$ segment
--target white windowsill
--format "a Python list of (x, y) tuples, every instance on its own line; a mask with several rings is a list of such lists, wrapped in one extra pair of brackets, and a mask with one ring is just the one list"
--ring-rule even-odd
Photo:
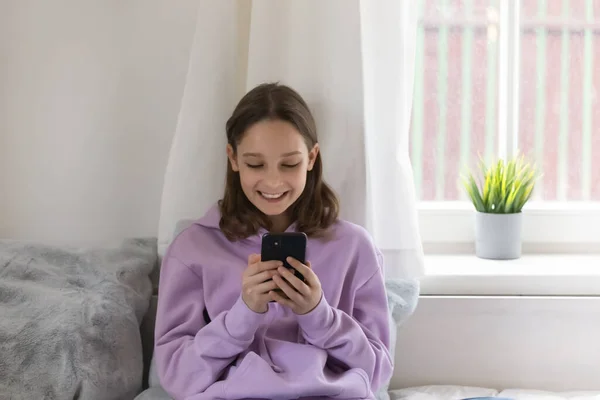
[[(523, 211), (523, 230), (522, 235), (523, 249), (525, 253), (568, 253), (572, 254), (595, 253), (600, 254), (600, 202), (569, 202), (565, 203), (557, 202), (545, 202), (537, 203), (532, 201)], [(465, 254), (472, 252), (475, 240), (475, 212), (472, 205), (467, 202), (423, 202), (419, 203), (418, 216), (418, 222), (422, 241), (427, 254), (441, 254), (458, 252)]]
[(521, 259), (503, 261), (479, 259), (474, 255), (425, 255), (425, 275), (421, 279), (421, 295), (499, 295), (548, 296), (600, 296), (600, 254), (588, 255), (557, 254), (539, 255), (523, 255)]

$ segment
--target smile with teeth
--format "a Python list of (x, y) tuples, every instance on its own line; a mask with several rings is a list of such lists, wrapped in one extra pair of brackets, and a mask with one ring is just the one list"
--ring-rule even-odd
[(286, 192), (274, 193), (259, 192), (261, 195), (267, 199), (277, 199), (283, 196)]

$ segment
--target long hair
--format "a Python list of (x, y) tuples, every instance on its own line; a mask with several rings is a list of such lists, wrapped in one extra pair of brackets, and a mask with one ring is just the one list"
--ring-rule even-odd
[[(299, 94), (289, 87), (276, 83), (265, 83), (254, 88), (241, 99), (226, 124), (227, 140), (237, 155), (237, 148), (245, 133), (252, 125), (265, 120), (280, 120), (292, 124), (303, 137), (308, 149), (312, 149), (318, 142), (316, 124), (308, 106)], [(331, 225), (337, 220), (339, 212), (339, 201), (332, 189), (324, 182), (321, 156), (319, 151), (312, 170), (308, 171), (305, 189), (288, 211), (298, 230), (304, 232), (310, 237), (324, 236)], [(228, 160), (224, 195), (219, 204), (221, 214), (220, 227), (230, 241), (244, 239), (257, 233), (262, 226), (270, 231), (271, 225), (269, 218), (251, 203), (242, 190), (239, 172), (234, 172)]]

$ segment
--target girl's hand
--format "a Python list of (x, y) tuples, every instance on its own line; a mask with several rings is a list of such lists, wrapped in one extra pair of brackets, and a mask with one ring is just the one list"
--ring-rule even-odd
[(271, 298), (281, 304), (287, 306), (292, 309), (294, 313), (301, 315), (310, 312), (319, 304), (322, 294), (322, 290), (320, 282), (316, 274), (312, 271), (310, 262), (305, 265), (289, 256), (286, 261), (294, 268), (304, 276), (306, 283), (297, 278), (293, 272), (282, 266), (277, 269), (278, 274), (273, 276), (273, 280), (281, 290), (288, 297), (286, 298), (273, 290), (270, 294)]
[(251, 254), (248, 259), (248, 267), (244, 272), (242, 278), (242, 298), (248, 308), (257, 313), (265, 313), (268, 309), (268, 303), (271, 301), (270, 292), (278, 287), (276, 283), (272, 280), (273, 276), (277, 275), (277, 267), (284, 265), (279, 261), (272, 261), (262, 262), (259, 254)]

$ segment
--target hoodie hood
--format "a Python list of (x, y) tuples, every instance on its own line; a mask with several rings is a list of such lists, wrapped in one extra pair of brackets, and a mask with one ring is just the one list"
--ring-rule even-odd
[(194, 224), (202, 226), (207, 228), (220, 229), (219, 225), (221, 214), (219, 208), (218, 203), (214, 203), (206, 212), (203, 216), (195, 221)]

